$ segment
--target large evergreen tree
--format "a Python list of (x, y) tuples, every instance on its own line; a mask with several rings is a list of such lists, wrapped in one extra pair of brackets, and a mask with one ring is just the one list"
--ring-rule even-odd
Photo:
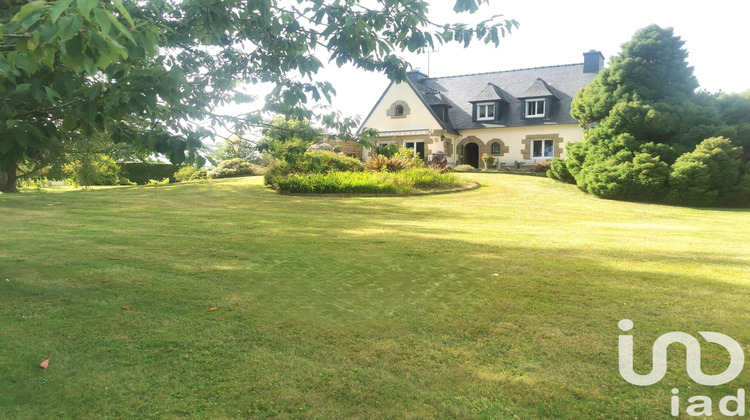
[(742, 109), (744, 103), (736, 98), (726, 98), (721, 106), (717, 102), (717, 96), (696, 91), (699, 85), (687, 60), (688, 54), (680, 37), (675, 36), (672, 29), (652, 25), (638, 31), (631, 40), (623, 45), (621, 52), (610, 60), (609, 67), (603, 69), (591, 84), (580, 91), (573, 101), (571, 115), (578, 120), (585, 129), (584, 142), (569, 145), (567, 149), (569, 158), (564, 167), (555, 163), (552, 175), (558, 179), (573, 179), (581, 189), (604, 198), (644, 201), (659, 201), (665, 198), (669, 189), (670, 166), (684, 153), (689, 152), (704, 139), (721, 136), (737, 139), (742, 116), (738, 116), (734, 121), (724, 117), (721, 107), (728, 109)]
[[(427, 18), (427, 0), (379, 0), (372, 2), (356, 0), (302, 0), (295, 2), (272, 0), (155, 0), (151, 1), (105, 0), (3, 0), (0, 4), (0, 190), (14, 191), (17, 165), (62, 143), (76, 141), (75, 135), (103, 131), (117, 142), (130, 142), (164, 154), (176, 163), (195, 158), (202, 137), (206, 136), (205, 126), (194, 123), (209, 118), (222, 119), (210, 111), (229, 102), (253, 100), (235, 91), (240, 83), (273, 83), (276, 87), (266, 100), (265, 110), (300, 118), (314, 117), (305, 105), (309, 99), (330, 98), (335, 92), (331, 83), (313, 80), (326, 59), (340, 66), (348, 63), (365, 70), (382, 72), (398, 82), (406, 79), (407, 64), (398, 54), (403, 51), (425, 52), (441, 41), (467, 43), (476, 38), (497, 44), (504, 34), (517, 25), (513, 20), (488, 20), (474, 27), (457, 24), (436, 25)], [(261, 121), (261, 115), (257, 113), (223, 121), (238, 132)], [(474, 12), (488, 0), (456, 0), (455, 10)], [(352, 122), (328, 117), (327, 121), (337, 129), (351, 127)]]

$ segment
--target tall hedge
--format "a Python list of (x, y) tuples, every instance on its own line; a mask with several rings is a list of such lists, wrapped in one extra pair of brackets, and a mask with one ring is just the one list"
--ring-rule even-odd
[(130, 180), (138, 184), (147, 184), (150, 179), (161, 180), (165, 178), (169, 178), (171, 182), (176, 182), (174, 175), (177, 170), (179, 170), (179, 166), (170, 164), (158, 164), (135, 162), (129, 163), (121, 163), (121, 176)]

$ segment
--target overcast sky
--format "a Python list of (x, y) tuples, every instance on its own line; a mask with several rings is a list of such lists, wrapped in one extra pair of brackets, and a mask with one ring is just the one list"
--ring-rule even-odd
[[(465, 49), (459, 46), (443, 46), (429, 56), (429, 73), (433, 77), (566, 64), (582, 63), (584, 52), (594, 49), (602, 52), (606, 59), (619, 53), (621, 45), (631, 39), (637, 30), (653, 23), (666, 27), (673, 27), (676, 34), (686, 41), (685, 47), (689, 53), (689, 61), (702, 88), (709, 91), (740, 92), (750, 89), (750, 56), (747, 45), (748, 39), (747, 21), (750, 14), (750, 0), (716, 0), (712, 1), (674, 0), (632, 0), (615, 2), (598, 0), (560, 0), (511, 1), (491, 0), (491, 6), (483, 6), (478, 15), (456, 14), (452, 11), (453, 0), (431, 0), (430, 18), (437, 22), (462, 22), (471, 23), (498, 14), (517, 20), (521, 26), (503, 40), (498, 48), (476, 43)], [(364, 120), (389, 83), (385, 76), (349, 68), (338, 69), (333, 63), (319, 74), (320, 78), (332, 82), (338, 93), (332, 105), (348, 116), (360, 115)], [(416, 68), (428, 73), (428, 59), (426, 55), (417, 55), (405, 55)]]

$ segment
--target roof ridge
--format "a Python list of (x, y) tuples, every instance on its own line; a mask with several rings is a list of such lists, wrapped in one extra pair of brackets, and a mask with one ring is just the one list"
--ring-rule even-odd
[(488, 72), (472, 73), (458, 75), (446, 76), (434, 77), (430, 77), (419, 82), (420, 84), (425, 80), (429, 80), (442, 79), (464, 77), (483, 75), (493, 74), (498, 73), (505, 73), (521, 71), (534, 70), (550, 68), (562, 67), (575, 66), (583, 65), (585, 63), (572, 63), (570, 64), (554, 65), (524, 68), (518, 69), (506, 70), (492, 71)]

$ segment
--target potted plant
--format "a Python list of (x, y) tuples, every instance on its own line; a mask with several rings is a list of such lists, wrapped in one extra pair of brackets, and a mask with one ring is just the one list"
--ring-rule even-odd
[(486, 169), (489, 169), (494, 166), (494, 156), (487, 154), (483, 154), (481, 157), (485, 164)]

